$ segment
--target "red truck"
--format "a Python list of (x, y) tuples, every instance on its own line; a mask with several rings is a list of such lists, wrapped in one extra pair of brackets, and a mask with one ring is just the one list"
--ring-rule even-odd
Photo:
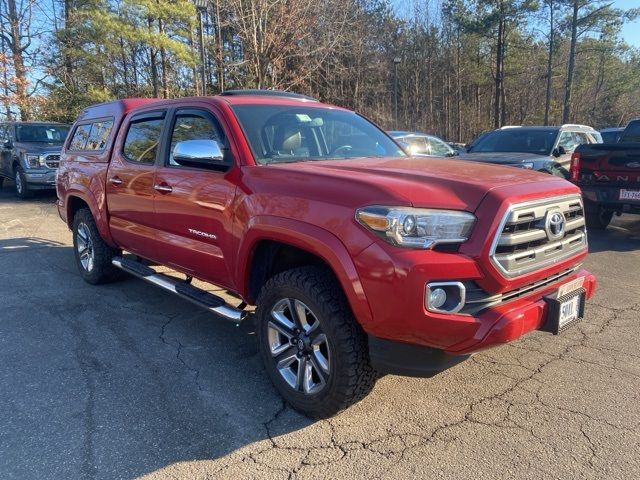
[(586, 144), (578, 146), (572, 156), (569, 180), (581, 187), (585, 203), (585, 212), (587, 227), (600, 230), (606, 229), (614, 214), (631, 213), (640, 214), (640, 119), (630, 121), (619, 137), (616, 143)]
[[(64, 147), (57, 181), (59, 214), (72, 231), (77, 266), (84, 280), (94, 284), (110, 281), (121, 269), (238, 323), (247, 316), (246, 305), (254, 305), (258, 349), (274, 386), (293, 407), (313, 417), (329, 416), (366, 396), (381, 373), (429, 377), (466, 359), (471, 353), (516, 339), (533, 329), (557, 333), (579, 321), (597, 284), (594, 276), (580, 267), (588, 251), (583, 206), (578, 188), (565, 180), (530, 171), (451, 159), (411, 158), (377, 126), (354, 112), (286, 92), (232, 91), (213, 97), (170, 100), (128, 99), (86, 108), (76, 121)], [(191, 284), (191, 278), (221, 286), (239, 299), (235, 306)], [(151, 265), (169, 266), (176, 274), (159, 274)]]

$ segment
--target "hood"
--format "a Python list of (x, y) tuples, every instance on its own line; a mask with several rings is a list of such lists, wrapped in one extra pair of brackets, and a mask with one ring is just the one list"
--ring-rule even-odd
[(52, 143), (30, 142), (14, 142), (14, 148), (22, 152), (33, 154), (38, 154), (42, 155), (51, 154), (60, 154), (62, 147), (62, 143)]
[(274, 194), (279, 189), (282, 194), (282, 179), (286, 180), (288, 194), (300, 198), (315, 199), (356, 208), (366, 205), (402, 205), (420, 207), (443, 208), (474, 211), (488, 192), (501, 187), (528, 184), (543, 184), (547, 189), (554, 182), (566, 182), (559, 178), (532, 171), (451, 159), (413, 157), (408, 158), (335, 160), (331, 161), (312, 161), (256, 167), (254, 179), (268, 179), (267, 183), (261, 182), (263, 187), (273, 185)]
[(545, 162), (549, 161), (549, 156), (531, 153), (511, 152), (490, 152), (472, 153), (464, 153), (460, 154), (460, 159), (479, 162), (483, 162), (499, 164), (508, 164), (512, 165), (527, 162)]

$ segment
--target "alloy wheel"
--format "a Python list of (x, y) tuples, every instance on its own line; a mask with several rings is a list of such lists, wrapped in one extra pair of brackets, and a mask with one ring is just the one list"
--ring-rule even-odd
[(15, 186), (17, 193), (21, 195), (23, 192), (23, 186), (22, 177), (19, 171), (16, 171), (15, 176)]
[(288, 385), (296, 391), (309, 395), (315, 394), (321, 391), (327, 384), (331, 371), (329, 342), (321, 327), (320, 322), (316, 316), (308, 306), (299, 300), (291, 298), (280, 299), (272, 308), (268, 325), (268, 338), (270, 351), (277, 370)]
[(80, 262), (85, 271), (89, 272), (93, 269), (95, 258), (93, 244), (88, 226), (84, 223), (79, 223), (77, 230), (77, 250)]

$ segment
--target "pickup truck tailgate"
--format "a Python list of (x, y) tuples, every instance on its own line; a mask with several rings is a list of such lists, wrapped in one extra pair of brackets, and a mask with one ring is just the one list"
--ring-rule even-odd
[(640, 187), (640, 143), (619, 143), (615, 144), (599, 144), (583, 145), (578, 148), (577, 152), (580, 156), (580, 184), (591, 183), (606, 184), (611, 186), (630, 187)]

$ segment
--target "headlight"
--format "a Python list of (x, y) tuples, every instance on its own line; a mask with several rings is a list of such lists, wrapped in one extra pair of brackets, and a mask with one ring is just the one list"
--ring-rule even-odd
[(520, 164), (521, 168), (528, 169), (532, 169), (534, 168), (534, 164), (530, 162), (528, 162)]
[(381, 238), (390, 243), (399, 246), (418, 249), (428, 249), (439, 243), (462, 243), (468, 239), (475, 221), (475, 216), (467, 212), (451, 210), (421, 209), (423, 208), (370, 206), (358, 209), (356, 213), (356, 220)]
[(44, 159), (39, 155), (29, 154), (25, 154), (25, 162), (27, 167), (30, 168), (38, 168), (44, 165)]

